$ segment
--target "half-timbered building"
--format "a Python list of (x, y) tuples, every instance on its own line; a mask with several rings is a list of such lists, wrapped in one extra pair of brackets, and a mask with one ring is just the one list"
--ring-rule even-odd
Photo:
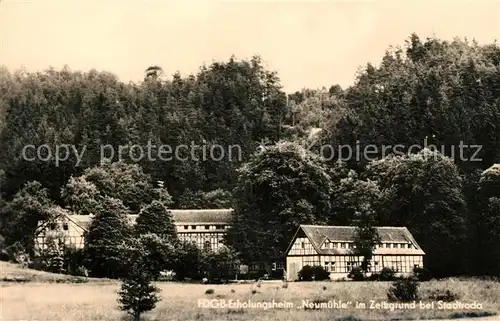
[[(290, 281), (297, 280), (300, 270), (305, 266), (323, 266), (330, 274), (330, 279), (345, 279), (353, 268), (361, 265), (363, 257), (353, 255), (354, 249), (355, 227), (347, 226), (331, 226), (301, 225), (297, 231), (285, 253), (286, 259), (286, 279)], [(376, 245), (370, 265), (370, 273), (378, 273), (385, 267), (392, 268), (398, 275), (407, 275), (412, 273), (415, 267), (423, 267), (423, 258), (425, 254), (406, 227), (377, 227), (377, 231), (380, 237), (380, 244)]]
[[(170, 210), (172, 214), (177, 233), (180, 240), (194, 242), (200, 249), (207, 250), (218, 251), (223, 245), (223, 239), (229, 227), (233, 211), (232, 209), (198, 209), (194, 210), (189, 209), (185, 210)], [(93, 218), (93, 215), (76, 215), (62, 208), (57, 208), (57, 214), (51, 220), (45, 221), (40, 221), (35, 236), (35, 250), (38, 252), (48, 247), (55, 239), (60, 240), (67, 245), (71, 245), (77, 248), (82, 248), (84, 245), (84, 236)], [(127, 215), (131, 225), (135, 223), (138, 215)]]

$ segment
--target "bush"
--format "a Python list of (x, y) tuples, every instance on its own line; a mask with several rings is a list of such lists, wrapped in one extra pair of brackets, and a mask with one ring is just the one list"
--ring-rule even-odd
[(329, 272), (325, 270), (322, 266), (312, 266), (306, 265), (300, 270), (299, 275), (299, 280), (302, 281), (314, 281), (312, 280), (318, 281), (330, 279)]
[(347, 277), (353, 280), (354, 281), (362, 281), (365, 279), (364, 276), (362, 269), (359, 267), (354, 267), (350, 272)]
[(428, 270), (424, 268), (414, 268), (413, 271), (414, 276), (420, 281), (428, 281), (431, 279), (429, 270)]
[(237, 272), (236, 267), (239, 263), (234, 254), (227, 248), (223, 248), (216, 253), (212, 252), (204, 253), (203, 258), (203, 269), (207, 276), (210, 282), (213, 283), (214, 281), (223, 283), (230, 279), (235, 278)]
[(249, 271), (249, 273), (247, 275), (247, 279), (250, 280), (257, 280), (263, 278), (264, 276), (267, 272), (265, 269), (261, 269), (259, 270), (255, 270)]
[(419, 283), (415, 280), (411, 278), (400, 280), (394, 282), (387, 292), (387, 296), (390, 301), (395, 301), (408, 302), (418, 300), (418, 289)]
[(77, 249), (73, 247), (67, 247), (64, 252), (64, 263), (67, 274), (75, 276), (87, 276), (87, 272), (84, 266), (85, 264), (85, 258), (84, 254), (83, 249)]
[(430, 300), (439, 301), (449, 302), (453, 302), (459, 299), (459, 295), (450, 291), (451, 290), (442, 291), (444, 290), (435, 290), (430, 292), (429, 296), (428, 296)]
[(131, 251), (139, 251), (139, 255), (141, 255), (147, 269), (149, 273), (154, 281), (158, 280), (162, 271), (171, 270), (176, 266), (173, 263), (176, 257), (176, 250), (170, 239), (164, 238), (151, 233), (141, 235), (137, 240), (129, 242), (132, 244)]
[(202, 280), (203, 276), (201, 270), (202, 269), (203, 257), (202, 253), (198, 247), (194, 243), (188, 242), (178, 242), (176, 249), (175, 260), (173, 270), (174, 270), (176, 279), (180, 281), (187, 279), (198, 280)]
[(382, 281), (394, 281), (396, 278), (395, 274), (396, 274), (394, 270), (390, 268), (386, 267), (385, 267), (380, 271), (379, 276), (379, 280)]

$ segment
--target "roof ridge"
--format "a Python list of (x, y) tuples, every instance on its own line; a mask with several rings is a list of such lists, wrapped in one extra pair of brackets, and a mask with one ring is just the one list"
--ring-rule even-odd
[[(308, 227), (314, 227), (333, 228), (356, 228), (356, 226), (338, 225), (314, 225), (306, 224), (302, 224), (299, 226)], [(375, 226), (375, 228), (388, 229), (408, 229), (407, 227), (395, 226)]]

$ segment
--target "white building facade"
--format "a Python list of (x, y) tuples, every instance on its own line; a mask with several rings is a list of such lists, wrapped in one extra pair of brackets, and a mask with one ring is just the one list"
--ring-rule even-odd
[[(223, 245), (223, 239), (229, 227), (233, 213), (233, 209), (197, 209), (195, 210), (170, 210), (176, 227), (178, 238), (182, 241), (188, 241), (193, 242), (201, 249), (205, 250), (218, 251)], [(83, 248), (84, 244), (84, 237), (93, 218), (93, 215), (76, 215), (64, 209), (59, 208), (58, 213), (53, 219), (39, 222), (35, 237), (35, 251), (38, 252), (45, 250), (54, 239), (60, 240), (65, 244), (79, 248)], [(131, 224), (135, 224), (138, 215), (128, 215)]]
[[(288, 248), (285, 253), (286, 259), (286, 280), (291, 281), (298, 280), (298, 275), (303, 266), (322, 266), (329, 272), (331, 280), (346, 279), (353, 267), (361, 266), (363, 257), (353, 255), (355, 231), (355, 227), (347, 226), (329, 226), (301, 225), (298, 229)], [(378, 273), (385, 267), (393, 269), (399, 275), (408, 275), (412, 273), (414, 268), (423, 268), (423, 258), (425, 254), (406, 227), (376, 227), (382, 243), (375, 247), (370, 265), (370, 273)]]

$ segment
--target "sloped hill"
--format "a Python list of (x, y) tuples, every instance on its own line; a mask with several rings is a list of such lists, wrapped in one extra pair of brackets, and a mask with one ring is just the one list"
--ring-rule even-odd
[(108, 282), (112, 280), (72, 276), (68, 275), (52, 273), (25, 268), (17, 264), (0, 261), (0, 282), (18, 282), (22, 283), (27, 282), (56, 283), (83, 283), (99, 281), (104, 281)]

